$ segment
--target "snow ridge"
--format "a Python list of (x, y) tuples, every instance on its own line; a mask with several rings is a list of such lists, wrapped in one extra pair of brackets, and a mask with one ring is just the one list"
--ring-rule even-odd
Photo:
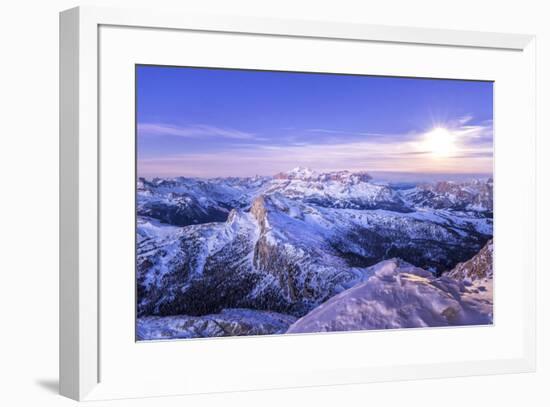
[[(492, 301), (492, 272), (474, 283), (451, 277), (459, 275), (454, 270), (441, 277), (437, 278), (431, 273), (396, 259), (391, 259), (379, 263), (371, 268), (372, 276), (367, 280), (333, 297), (290, 326), (287, 333), (294, 333), (424, 327), (491, 324), (493, 320)], [(479, 253), (469, 263), (484, 264), (492, 269), (492, 243), (490, 243)]]

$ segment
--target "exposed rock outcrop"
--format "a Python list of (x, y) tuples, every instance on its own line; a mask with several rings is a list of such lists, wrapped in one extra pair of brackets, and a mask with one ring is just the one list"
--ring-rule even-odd
[(468, 261), (457, 264), (454, 268), (445, 274), (446, 275), (457, 280), (466, 280), (470, 282), (485, 279), (493, 279), (493, 239), (491, 239), (481, 250), (478, 254)]

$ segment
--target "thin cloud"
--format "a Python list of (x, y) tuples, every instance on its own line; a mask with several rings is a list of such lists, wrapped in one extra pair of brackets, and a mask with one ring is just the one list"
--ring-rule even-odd
[(480, 148), (484, 146), (492, 148), (493, 142), (493, 129), (492, 122), (475, 125), (464, 125), (456, 129), (453, 129), (453, 132), (462, 146), (463, 148), (472, 147), (476, 147)]
[(377, 137), (384, 136), (392, 136), (388, 134), (387, 134), (371, 132), (353, 132), (341, 130), (330, 129), (316, 128), (311, 128), (313, 129), (308, 129), (305, 131), (310, 132), (317, 133), (338, 134), (342, 135), (365, 136), (373, 136)]
[(473, 116), (469, 115), (466, 115), (456, 120), (456, 125), (460, 126), (464, 126), (465, 125), (473, 120)]
[(257, 139), (256, 134), (228, 128), (222, 128), (214, 126), (201, 124), (199, 125), (179, 126), (175, 125), (158, 123), (140, 123), (137, 127), (138, 136), (172, 136), (188, 138), (207, 137), (243, 140)]
[(473, 152), (466, 152), (460, 155), (454, 155), (448, 158), (456, 159), (459, 158), (465, 159), (472, 158), (492, 158), (493, 156), (493, 152), (491, 151), (477, 151)]
[[(341, 169), (375, 171), (390, 171), (438, 173), (463, 173), (468, 172), (491, 173), (493, 162), (493, 131), (492, 122), (482, 122), (478, 124), (472, 124), (473, 118), (465, 117), (445, 125), (455, 136), (456, 151), (450, 157), (439, 157), (426, 149), (425, 133), (413, 132), (399, 135), (395, 134), (379, 135), (382, 137), (331, 137), (329, 142), (325, 139), (307, 137), (291, 141), (287, 139), (285, 144), (259, 143), (255, 139), (249, 142), (231, 143), (236, 148), (177, 153), (154, 157), (143, 157), (139, 159), (138, 169), (139, 175), (174, 176), (183, 175), (200, 177), (270, 175), (300, 165), (322, 170), (337, 170)], [(322, 130), (309, 128), (310, 132)], [(326, 133), (334, 130), (324, 129)]]
[(476, 157), (476, 162), (469, 162), (467, 166), (461, 160), (435, 158), (424, 151), (410, 151), (415, 147), (408, 145), (394, 146), (390, 151), (386, 146), (371, 142), (362, 142), (351, 144), (274, 147), (270, 146), (229, 151), (187, 154), (140, 159), (138, 167), (140, 175), (178, 176), (183, 175), (202, 177), (266, 175), (272, 175), (278, 172), (285, 171), (298, 165), (323, 170), (347, 170), (428, 172), (491, 172), (493, 158), (489, 155)]
[(405, 155), (403, 156), (412, 155), (426, 155), (432, 153), (429, 151), (412, 151), (408, 152), (404, 152), (396, 154), (397, 155)]

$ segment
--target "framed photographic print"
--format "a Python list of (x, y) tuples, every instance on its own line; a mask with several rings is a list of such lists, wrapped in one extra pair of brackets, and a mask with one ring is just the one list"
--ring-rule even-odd
[(137, 340), (143, 340), (449, 326), (493, 324), (493, 82), (356, 75), (148, 65), (136, 65), (137, 226)]
[(61, 310), (61, 394), (83, 400), (307, 386), (433, 377), (530, 371), (534, 369), (535, 104), (534, 39), (528, 35), (483, 33), (316, 22), (173, 14), (85, 7), (61, 13)]

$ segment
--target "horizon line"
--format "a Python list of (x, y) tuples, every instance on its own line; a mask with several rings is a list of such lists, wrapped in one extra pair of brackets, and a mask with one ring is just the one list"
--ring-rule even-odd
[[(375, 170), (371, 171), (367, 170), (341, 170), (317, 171), (309, 167), (302, 167), (302, 168), (311, 170), (319, 174), (339, 172), (346, 171), (352, 173), (366, 173), (370, 175), (374, 175), (378, 174), (415, 176), (440, 176), (463, 177), (493, 177), (495, 172), (447, 172), (449, 171), (434, 172), (418, 171), (420, 172), (385, 170)], [(267, 174), (263, 174), (257, 173), (244, 176), (226, 175), (208, 176), (186, 175), (168, 175), (140, 174), (136, 170), (136, 175), (137, 179), (151, 180), (156, 178), (163, 179), (188, 178), (193, 179), (202, 179), (206, 180), (210, 179), (227, 178), (241, 178), (264, 177), (273, 177), (277, 175), (291, 172), (292, 170), (287, 171), (283, 171)]]

